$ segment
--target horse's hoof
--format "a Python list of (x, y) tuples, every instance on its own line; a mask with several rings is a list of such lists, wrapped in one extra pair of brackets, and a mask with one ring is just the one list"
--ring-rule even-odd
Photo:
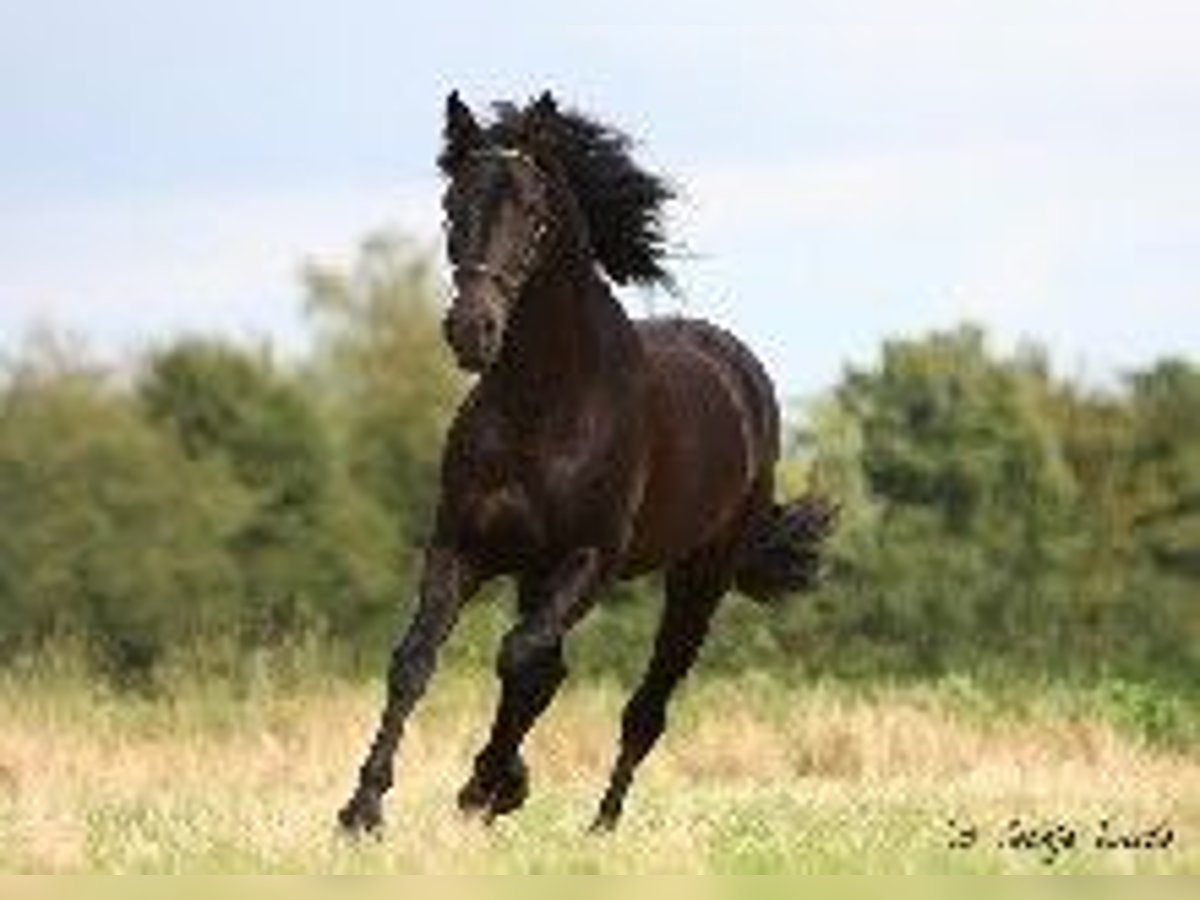
[(525, 803), (529, 793), (529, 778), (527, 766), (520, 757), (515, 757), (505, 769), (495, 784), (489, 807), (489, 819), (516, 811)]
[(458, 793), (457, 800), (459, 810), (468, 815), (482, 814), (484, 824), (490, 824), (497, 817), (514, 811), (521, 807), (527, 799), (529, 791), (528, 769), (520, 757), (515, 757), (506, 763), (494, 768), (477, 765), (471, 778)]
[(381, 801), (377, 798), (357, 794), (338, 812), (338, 823), (343, 833), (354, 838), (364, 834), (378, 835), (381, 831), (383, 823), (381, 808)]
[(601, 813), (595, 817), (588, 829), (588, 834), (596, 836), (602, 836), (612, 834), (616, 829), (618, 822), (618, 817)]
[(482, 812), (489, 804), (491, 793), (490, 787), (482, 780), (478, 774), (474, 774), (470, 779), (460, 790), (457, 795), (457, 806), (462, 814), (469, 816)]
[(622, 798), (615, 798), (611, 796), (605, 796), (598, 808), (596, 815), (588, 829), (589, 834), (596, 835), (602, 835), (609, 834), (615, 831), (621, 816)]

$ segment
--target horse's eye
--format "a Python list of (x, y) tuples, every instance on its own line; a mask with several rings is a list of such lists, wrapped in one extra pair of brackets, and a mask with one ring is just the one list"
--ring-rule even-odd
[(443, 212), (449, 217), (456, 206), (461, 204), (462, 189), (460, 185), (456, 183), (452, 183), (447, 187), (442, 196), (441, 205)]
[(542, 192), (538, 183), (531, 178), (517, 178), (517, 187), (516, 194), (522, 207), (527, 208), (532, 208), (536, 207), (540, 204), (542, 197)]
[(452, 261), (457, 258), (460, 240), (458, 237), (454, 224), (449, 218), (444, 218), (441, 223), (441, 227), (443, 233), (447, 256)]

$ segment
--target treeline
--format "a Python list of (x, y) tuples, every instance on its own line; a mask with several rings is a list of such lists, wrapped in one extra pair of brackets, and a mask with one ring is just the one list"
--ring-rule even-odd
[(151, 349), (126, 372), (89, 365), (85, 349), (53, 335), (33, 340), (4, 362), (0, 394), (0, 662), (32, 658), (44, 648), (81, 647), (96, 666), (120, 682), (146, 683), (165, 661), (206, 668), (235, 667), (255, 652), (310, 641), (377, 663), (411, 592), (418, 547), (433, 500), (440, 435), (463, 387), (441, 351), (431, 257), (406, 240), (381, 235), (366, 241), (352, 267), (309, 266), (302, 277), (313, 341), (304, 358), (279, 361), (267, 346), (244, 346), (216, 339), (185, 338)]
[[(434, 497), (441, 434), (465, 386), (441, 346), (431, 256), (405, 239), (380, 235), (366, 241), (351, 266), (309, 266), (303, 280), (313, 341), (301, 358), (278, 359), (269, 348), (191, 337), (153, 348), (126, 371), (88, 365), (86, 351), (55, 337), (8, 349), (0, 379), (0, 666), (66, 645), (84, 649), (92, 665), (118, 683), (150, 684), (166, 664), (216, 671), (300, 642), (323, 650), (320, 657), (374, 673), (411, 600), (415, 569)], [(782, 474), (793, 490), (808, 485), (836, 497), (842, 510), (823, 588), (769, 611), (740, 600), (729, 604), (705, 654), (709, 670), (763, 668), (781, 675), (923, 675), (983, 669), (1164, 679), (1200, 686), (1200, 369), (1190, 360), (1165, 360), (1128, 377), (1118, 390), (1092, 391), (1055, 376), (1038, 350), (995, 354), (977, 329), (965, 328), (886, 344), (877, 365), (847, 371), (830, 394), (797, 414)], [(632, 676), (642, 664), (658, 601), (644, 584), (624, 588), (583, 626), (573, 648), (583, 669)], [(495, 633), (500, 613), (485, 613), (472, 627)], [(473, 659), (486, 660), (493, 647), (481, 639)]]
[(1181, 359), (1164, 360), (1128, 376), (1117, 390), (1094, 391), (1054, 376), (1041, 350), (1031, 346), (1005, 357), (991, 352), (980, 329), (966, 328), (885, 343), (879, 363), (869, 370), (850, 370), (797, 436), (819, 485), (843, 501), (844, 513), (827, 588), (814, 604), (799, 604), (776, 637), (821, 667), (899, 670), (927, 674), (995, 664), (1021, 672), (1169, 678), (1200, 691), (1200, 367)]

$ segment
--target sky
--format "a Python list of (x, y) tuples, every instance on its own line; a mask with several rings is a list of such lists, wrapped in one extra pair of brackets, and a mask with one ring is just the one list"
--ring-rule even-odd
[(682, 313), (712, 318), (737, 332), (762, 356), (786, 396), (811, 395), (835, 383), (846, 365), (870, 365), (882, 340), (972, 321), (985, 325), (1001, 350), (1031, 339), (1047, 347), (1060, 372), (1100, 384), (1166, 354), (1197, 356), (1200, 346), (1200, 5), (1192, 0), (888, 0), (692, 2), (516, 0), (500, 3), (272, 0), (108, 0), (104, 3), (0, 0), (0, 346), (12, 346), (38, 324), (83, 334), (101, 353), (124, 355), (169, 333), (202, 331), (302, 347), (305, 333), (297, 272), (305, 259), (348, 260), (358, 239), (381, 227), (400, 228), (433, 243), (438, 234), (436, 155), (445, 95), (453, 87), (481, 111), (494, 99), (528, 99), (542, 89), (631, 133), (645, 164), (668, 173), (684, 191), (670, 224), (687, 253), (675, 263), (683, 296), (622, 292), (631, 313)]

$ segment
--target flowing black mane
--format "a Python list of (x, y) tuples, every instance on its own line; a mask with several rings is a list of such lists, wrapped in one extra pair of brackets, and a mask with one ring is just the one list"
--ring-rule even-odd
[[(631, 283), (672, 287), (673, 281), (664, 264), (668, 248), (664, 225), (664, 205), (677, 195), (667, 180), (640, 167), (631, 157), (633, 143), (629, 135), (575, 111), (555, 111), (549, 121), (539, 121), (536, 152), (551, 154), (555, 162), (562, 167), (586, 219), (593, 251), (600, 266), (618, 284)], [(497, 120), (488, 130), (489, 139), (499, 144), (519, 146), (528, 140), (528, 122), (533, 104), (523, 110), (511, 104), (497, 104)]]

